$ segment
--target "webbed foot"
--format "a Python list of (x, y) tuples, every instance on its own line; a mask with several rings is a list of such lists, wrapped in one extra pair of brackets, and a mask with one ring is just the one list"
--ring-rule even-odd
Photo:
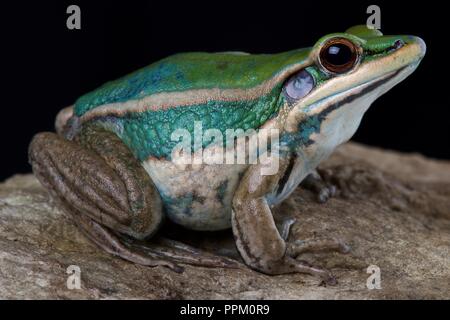
[(296, 257), (305, 252), (333, 251), (345, 254), (351, 251), (351, 247), (339, 239), (331, 238), (314, 238), (312, 239), (300, 240), (296, 240), (292, 242), (287, 244), (287, 254), (292, 257)]

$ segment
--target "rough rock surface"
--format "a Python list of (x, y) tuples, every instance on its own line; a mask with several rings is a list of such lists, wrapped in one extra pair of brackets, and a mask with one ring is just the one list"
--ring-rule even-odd
[[(339, 186), (340, 194), (325, 204), (319, 204), (310, 192), (299, 188), (291, 198), (274, 211), (276, 216), (285, 215), (298, 217), (289, 240), (319, 236), (333, 236), (342, 238), (353, 247), (350, 254), (325, 253), (304, 255), (302, 259), (319, 266), (330, 268), (337, 277), (339, 283), (333, 287), (320, 285), (320, 281), (312, 276), (301, 274), (269, 276), (247, 269), (213, 269), (187, 266), (184, 272), (179, 274), (162, 267), (151, 268), (132, 264), (103, 252), (86, 240), (50, 199), (46, 192), (31, 175), (14, 176), (0, 185), (0, 298), (12, 299), (31, 298), (46, 299), (50, 298), (161, 299), (342, 299), (357, 298), (366, 299), (389, 298), (450, 298), (450, 162), (431, 160), (415, 154), (402, 154), (349, 143), (339, 149), (321, 168), (324, 175)], [(211, 250), (219, 247), (222, 254), (236, 255), (231, 232), (209, 233), (193, 233), (170, 227), (162, 231), (183, 241)], [(81, 289), (68, 290), (66, 283), (68, 275), (65, 271), (70, 264), (81, 268)], [(377, 265), (381, 271), (381, 289), (368, 290), (366, 285), (368, 265)]]

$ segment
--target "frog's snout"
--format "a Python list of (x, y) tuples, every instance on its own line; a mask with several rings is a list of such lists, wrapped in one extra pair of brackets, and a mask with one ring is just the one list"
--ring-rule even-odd
[(425, 41), (419, 37), (415, 36), (411, 36), (412, 39), (411, 44), (412, 44), (418, 47), (417, 54), (417, 58), (420, 60), (425, 56), (427, 47)]
[(425, 42), (421, 38), (416, 36), (408, 35), (401, 38), (404, 44), (392, 53), (392, 59), (388, 58), (393, 64), (399, 68), (410, 66), (414, 68), (418, 66), (418, 65), (426, 54), (426, 46)]
[(416, 41), (419, 45), (421, 50), (421, 54), (420, 58), (423, 58), (425, 56), (426, 50), (427, 49), (425, 41), (419, 37), (416, 37)]

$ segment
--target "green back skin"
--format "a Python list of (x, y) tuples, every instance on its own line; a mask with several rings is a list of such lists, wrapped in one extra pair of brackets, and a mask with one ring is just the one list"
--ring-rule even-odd
[[(310, 47), (277, 54), (263, 54), (251, 55), (227, 53), (206, 53), (198, 52), (177, 54), (159, 61), (117, 80), (105, 84), (96, 90), (81, 97), (75, 103), (74, 114), (79, 117), (104, 104), (117, 103), (119, 109), (121, 102), (140, 99), (157, 93), (180, 92), (196, 89), (250, 89), (270, 79), (294, 65), (303, 63), (310, 53)], [(168, 109), (137, 112), (130, 112), (122, 116), (106, 116), (95, 120), (103, 123), (117, 134), (142, 162), (150, 157), (169, 160), (171, 152), (178, 141), (171, 141), (171, 133), (177, 129), (187, 129), (192, 135), (195, 121), (202, 121), (203, 130), (215, 128), (221, 130), (225, 138), (225, 129), (258, 129), (269, 119), (275, 117), (282, 106), (286, 102), (282, 93), (283, 80), (267, 94), (247, 101), (243, 100), (228, 102), (212, 100), (205, 104), (185, 106), (175, 106)], [(359, 27), (355, 27), (348, 30), (344, 35), (362, 44), (365, 54), (363, 59), (372, 59), (387, 52), (399, 38), (382, 36), (376, 31), (372, 31)], [(316, 80), (316, 88), (329, 77), (313, 65), (307, 68)], [(301, 141), (309, 140), (303, 133)], [(319, 43), (331, 35), (320, 38)], [(203, 148), (212, 142), (206, 141)], [(305, 130), (311, 133), (315, 130)]]
[[(224, 53), (187, 53), (175, 55), (162, 60), (122, 78), (108, 83), (96, 90), (81, 97), (75, 104), (75, 115), (80, 116), (101, 105), (141, 99), (149, 95), (162, 92), (176, 92), (197, 89), (245, 89), (252, 88), (282, 72), (293, 65), (303, 62), (309, 50), (302, 49), (271, 55), (267, 54), (251, 55)], [(284, 101), (281, 91), (282, 82), (267, 94), (250, 101), (236, 101), (232, 102), (210, 101), (205, 104), (175, 107), (171, 109), (130, 113), (122, 117), (99, 119), (106, 122), (123, 140), (141, 161), (149, 157), (170, 158), (170, 153), (178, 142), (171, 140), (171, 133), (177, 129), (185, 129), (193, 133), (194, 121), (202, 121), (203, 130), (215, 128), (221, 130), (225, 138), (225, 129), (257, 129), (269, 119), (277, 114)], [(205, 147), (210, 143), (206, 142), (202, 145)]]
[(75, 107), (75, 113), (78, 117), (98, 106), (105, 104), (137, 100), (156, 93), (167, 92), (176, 92), (197, 89), (205, 89), (218, 88), (222, 89), (251, 88), (276, 75), (293, 64), (297, 64), (305, 59), (309, 50), (301, 49), (277, 54), (260, 54), (256, 55), (225, 53), (211, 53), (197, 52), (176, 54), (161, 60), (117, 80), (106, 83), (98, 89), (79, 98)]
[[(133, 113), (116, 120), (115, 131), (132, 150), (141, 161), (151, 157), (170, 159), (172, 151), (179, 141), (171, 141), (171, 133), (178, 129), (185, 129), (190, 132), (192, 139), (192, 150), (195, 151), (194, 140), (194, 121), (201, 121), (203, 131), (210, 129), (219, 129), (225, 141), (226, 129), (241, 129), (245, 130), (260, 127), (270, 118), (276, 115), (282, 104), (281, 86), (277, 86), (270, 94), (251, 101), (241, 101), (231, 102), (211, 101), (205, 104), (196, 105), (157, 111), (148, 111), (140, 113)], [(220, 141), (203, 141), (203, 148), (212, 143), (216, 143)]]

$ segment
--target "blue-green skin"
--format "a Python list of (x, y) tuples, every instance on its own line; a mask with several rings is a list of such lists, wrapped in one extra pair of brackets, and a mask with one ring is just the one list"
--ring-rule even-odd
[[(83, 96), (75, 104), (75, 114), (80, 117), (86, 112), (103, 104), (127, 101), (131, 99), (140, 99), (153, 93), (216, 88), (226, 89), (235, 88), (249, 88), (257, 85), (290, 65), (303, 60), (307, 50), (297, 50), (277, 55), (244, 55), (213, 53), (188, 53), (171, 56), (123, 78), (106, 84), (97, 90)], [(202, 121), (203, 129), (217, 128), (223, 131), (227, 129), (240, 129), (258, 128), (277, 113), (285, 101), (281, 94), (281, 83), (268, 94), (251, 101), (224, 102), (220, 101), (211, 101), (206, 104), (173, 107), (168, 110), (150, 111), (130, 114), (113, 120), (120, 129), (116, 132), (133, 151), (141, 161), (151, 157), (170, 159), (170, 154), (177, 142), (171, 140), (171, 133), (177, 129), (186, 129), (193, 133), (194, 121)], [(264, 73), (258, 77), (253, 76), (259, 69), (263, 69)], [(191, 75), (192, 71), (196, 71), (196, 77)], [(220, 74), (224, 78), (216, 78)]]
[[(269, 120), (277, 117), (280, 110), (287, 102), (282, 92), (284, 82), (289, 76), (286, 71), (304, 64), (313, 48), (305, 48), (277, 54), (262, 54), (254, 55), (227, 53), (186, 53), (174, 55), (152, 64), (120, 79), (107, 83), (98, 89), (79, 98), (74, 106), (74, 115), (81, 119), (100, 106), (113, 103), (120, 109), (120, 104), (141, 99), (154, 94), (161, 93), (182, 92), (201, 89), (251, 89), (280, 74), (286, 74), (268, 93), (249, 100), (228, 101), (212, 100), (206, 103), (186, 106), (180, 105), (164, 109), (139, 112), (134, 111), (119, 115), (111, 114), (105, 116), (90, 118), (88, 122), (96, 122), (116, 133), (140, 161), (168, 162), (173, 148), (179, 141), (171, 141), (171, 133), (177, 129), (186, 129), (192, 133), (195, 121), (202, 121), (203, 130), (214, 128), (221, 130), (225, 137), (225, 129), (259, 129)], [(230, 202), (240, 176), (247, 167), (243, 166), (235, 170), (227, 171), (219, 180), (214, 197), (223, 203), (223, 213), (220, 222), (208, 225), (206, 212), (195, 212), (193, 208), (195, 203), (201, 207), (203, 199), (187, 185), (185, 194), (181, 196), (172, 194), (160, 180), (155, 182), (164, 202), (169, 217), (178, 222), (194, 229), (221, 229), (229, 227)], [(344, 33), (328, 35), (317, 41), (320, 43), (333, 36), (345, 37), (361, 45), (364, 50), (361, 63), (388, 54), (390, 50), (399, 39), (406, 43), (410, 40), (408, 36), (381, 36), (375, 31), (356, 27)], [(298, 133), (281, 133), (280, 142), (290, 149), (295, 149), (310, 142), (310, 136), (320, 130), (320, 118), (306, 118), (298, 125)], [(306, 69), (313, 75), (317, 88), (331, 76), (313, 64)], [(199, 214), (205, 217), (184, 224), (185, 217)], [(207, 147), (208, 141), (202, 146)]]

